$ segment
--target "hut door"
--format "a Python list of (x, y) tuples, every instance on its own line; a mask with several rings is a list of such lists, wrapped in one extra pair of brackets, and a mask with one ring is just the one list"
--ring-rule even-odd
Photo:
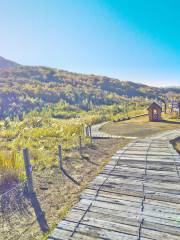
[(153, 120), (157, 121), (158, 119), (158, 113), (157, 109), (153, 109)]

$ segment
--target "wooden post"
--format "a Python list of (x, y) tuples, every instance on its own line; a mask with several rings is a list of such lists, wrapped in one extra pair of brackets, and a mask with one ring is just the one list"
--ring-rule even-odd
[(86, 136), (86, 126), (84, 126), (83, 131), (85, 138)]
[(30, 160), (28, 148), (24, 148), (23, 151), (23, 155), (25, 167), (26, 175), (27, 178), (28, 192), (30, 194), (34, 193), (33, 185), (32, 174), (32, 168), (30, 164)]
[(61, 145), (58, 145), (58, 153), (59, 163), (59, 167), (62, 171), (63, 166), (62, 159), (62, 149)]
[(91, 133), (90, 126), (87, 126), (87, 136), (90, 137), (91, 135)]
[(83, 137), (79, 136), (79, 150), (81, 156), (82, 154), (82, 138)]
[(91, 146), (92, 144), (92, 133), (91, 124), (89, 127), (89, 134), (91, 142)]
[(84, 129), (84, 134), (86, 138), (88, 136), (87, 127), (85, 124)]
[(165, 100), (164, 105), (164, 112), (166, 115), (167, 111), (167, 104)]
[(92, 139), (92, 129), (90, 124), (90, 135)]
[(23, 151), (23, 155), (25, 167), (27, 180), (28, 190), (29, 195), (32, 206), (36, 215), (37, 219), (38, 222), (42, 232), (47, 232), (49, 230), (48, 225), (43, 212), (42, 210), (39, 202), (35, 192), (34, 191), (33, 187), (32, 172), (32, 168), (30, 164), (30, 160), (28, 148), (24, 148)]

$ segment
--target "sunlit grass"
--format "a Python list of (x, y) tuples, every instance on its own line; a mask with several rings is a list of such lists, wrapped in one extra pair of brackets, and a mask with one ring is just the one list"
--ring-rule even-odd
[(0, 152), (0, 168), (2, 171), (4, 175), (6, 172), (11, 173), (15, 175), (21, 180), (22, 180), (26, 177), (25, 176), (23, 165), (23, 162), (22, 155), (17, 152), (13, 151), (4, 151)]
[[(2, 128), (0, 132), (0, 145), (1, 149), (0, 154), (0, 171), (13, 171), (20, 179), (24, 179), (24, 164), (22, 154), (22, 148), (27, 147), (30, 152), (31, 162), (36, 168), (57, 161), (57, 153), (58, 145), (61, 144), (63, 148), (63, 152), (73, 147), (77, 147), (79, 144), (79, 136), (83, 136), (84, 129), (84, 125), (91, 124), (102, 121), (102, 116), (98, 114), (94, 115), (86, 115), (80, 118), (75, 118), (64, 120), (50, 118), (46, 118), (32, 117), (25, 118), (23, 122), (17, 121), (18, 122), (13, 121), (9, 123), (8, 129)], [(89, 143), (89, 140), (87, 138), (83, 137), (83, 144)]]
[(147, 110), (145, 109), (141, 109), (137, 110), (132, 110), (128, 112), (124, 112), (117, 114), (114, 116), (112, 116), (111, 120), (118, 121), (120, 119), (124, 118), (128, 118), (139, 115), (144, 114), (148, 113), (147, 112)]
[[(0, 133), (0, 171), (8, 170), (13, 171), (20, 179), (24, 179), (25, 173), (24, 169), (24, 165), (22, 153), (23, 148), (28, 148), (30, 153), (31, 163), (34, 167), (34, 169), (38, 169), (47, 165), (53, 163), (57, 164), (58, 158), (57, 154), (58, 152), (58, 145), (61, 144), (63, 149), (63, 157), (67, 150), (79, 146), (79, 136), (82, 136), (82, 141), (85, 145), (90, 143), (90, 139), (84, 136), (84, 126), (93, 124), (108, 120), (109, 120), (116, 115), (108, 113), (101, 111), (95, 111), (84, 113), (80, 116), (82, 117), (67, 119), (58, 119), (50, 117), (44, 117), (26, 116), (23, 121), (9, 121), (8, 126), (6, 128), (2, 125)], [(129, 116), (132, 116), (144, 113), (141, 109), (140, 111), (135, 111), (129, 112)], [(117, 118), (124, 116), (121, 114), (117, 114), (116, 112)]]

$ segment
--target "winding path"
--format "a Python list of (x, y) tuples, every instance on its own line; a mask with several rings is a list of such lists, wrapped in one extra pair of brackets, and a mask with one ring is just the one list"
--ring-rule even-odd
[(139, 139), (134, 141), (121, 150), (116, 153), (102, 171), (90, 184), (88, 188), (83, 191), (79, 203), (75, 205), (63, 220), (61, 221), (48, 239), (51, 240), (81, 239), (86, 240), (100, 239), (125, 240), (180, 240), (180, 157), (169, 141), (180, 136), (180, 130), (173, 130), (144, 139)]

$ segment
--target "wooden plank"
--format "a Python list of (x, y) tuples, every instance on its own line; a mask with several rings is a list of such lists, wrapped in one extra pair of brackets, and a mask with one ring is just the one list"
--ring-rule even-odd
[(66, 240), (70, 239), (72, 232), (70, 231), (56, 228), (55, 229), (51, 235), (49, 239), (49, 240), (53, 239), (54, 240)]
[(75, 232), (73, 235), (73, 237), (70, 237), (70, 240), (72, 239), (75, 240), (98, 240), (102, 239), (102, 238), (90, 236), (87, 236), (85, 232), (85, 234), (83, 233), (79, 233)]
[[(171, 202), (174, 203), (180, 204), (180, 195), (171, 194), (167, 193), (160, 192), (156, 192), (150, 191), (152, 192), (146, 192), (146, 198), (148, 199)], [(102, 186), (101, 189), (101, 191), (109, 192), (112, 193), (117, 192), (115, 193), (122, 194), (137, 197), (143, 197), (144, 195), (142, 191), (138, 190), (123, 188), (111, 188), (106, 186)], [(92, 187), (88, 189), (92, 189), (96, 190), (99, 189), (99, 186), (92, 186)]]
[[(92, 219), (93, 223), (95, 226), (99, 226), (100, 223), (96, 224), (98, 222), (94, 222), (93, 219), (95, 219), (101, 221), (99, 222), (103, 221), (103, 226), (104, 228), (108, 229), (109, 228), (112, 229), (112, 225), (111, 224), (114, 224), (115, 228), (116, 226), (120, 226), (118, 229), (118, 231), (124, 232), (125, 234), (128, 228), (128, 233), (135, 235), (134, 231), (138, 231), (136, 230), (138, 229), (133, 227), (139, 227), (140, 223), (140, 219), (136, 216), (132, 216), (129, 218), (127, 218), (125, 214), (121, 216), (99, 212), (98, 213), (94, 212), (90, 211), (92, 212), (88, 212), (84, 218), (82, 223), (87, 222), (88, 222), (88, 226), (90, 223)], [(143, 223), (143, 228), (151, 229), (157, 231), (163, 232), (166, 233), (171, 233), (169, 234), (180, 236), (180, 228), (176, 226), (174, 226), (164, 225), (154, 221), (155, 222), (150, 222), (145, 218), (144, 222)], [(107, 224), (108, 226), (108, 228), (107, 228)], [(153, 219), (152, 217), (151, 220)]]
[[(163, 204), (157, 201), (152, 201), (149, 203), (147, 199), (144, 203), (144, 210), (149, 209), (151, 209), (151, 211), (160, 211), (166, 213), (173, 213), (177, 215), (179, 214), (180, 216), (180, 206), (177, 204), (173, 205), (173, 207), (172, 208), (172, 203), (169, 207), (167, 204)], [(122, 200), (122, 199), (115, 200), (112, 198), (105, 197), (99, 196), (97, 198), (96, 196), (96, 201), (107, 203), (112, 203), (112, 204), (128, 206), (137, 207), (141, 207), (142, 200), (143, 199), (139, 198), (139, 203), (126, 200)], [(94, 201), (94, 196), (90, 195), (84, 195), (84, 197), (83, 199), (91, 200)]]
[[(176, 176), (171, 177), (165, 176), (152, 176), (146, 175), (146, 181), (149, 180), (154, 181), (158, 180), (156, 181), (169, 182), (173, 182), (179, 184), (179, 178)], [(107, 173), (103, 171), (101, 174), (103, 175), (110, 176), (115, 176), (121, 178), (128, 178), (130, 182), (133, 179), (141, 179), (142, 181), (142, 176), (135, 176), (129, 173), (129, 174), (127, 173), (121, 174), (120, 175), (118, 171), (114, 171), (111, 173), (107, 174)]]
[[(115, 204), (111, 202), (103, 202), (96, 200), (95, 199), (92, 203), (90, 210), (94, 207), (97, 207), (102, 209), (106, 209), (106, 211), (111, 210), (111, 211), (113, 210), (118, 212), (119, 210), (119, 213), (124, 212), (130, 213), (137, 214), (139, 215), (141, 211), (141, 206), (131, 205), (133, 206), (119, 204)], [(146, 204), (144, 207), (143, 215), (153, 216), (159, 218), (175, 221), (176, 221), (180, 212), (174, 210), (170, 211), (166, 210), (166, 211), (159, 207), (154, 206)], [(84, 209), (84, 205), (85, 207), (87, 203), (88, 205), (88, 200), (83, 199), (83, 201), (81, 201), (81, 204), (77, 205), (77, 208), (80, 209)]]
[(141, 232), (141, 236), (149, 238), (155, 240), (166, 240), (164, 239), (171, 240), (179, 240), (180, 238), (178, 234), (178, 236), (176, 235), (171, 234), (163, 232), (150, 229), (145, 229), (147, 228), (142, 227)]
[[(149, 184), (145, 182), (144, 183), (145, 192), (156, 192), (166, 194), (176, 195), (178, 198), (179, 191), (180, 193), (179, 186), (172, 185), (172, 189), (168, 188), (169, 186), (165, 187), (165, 185), (161, 183), (159, 183), (159, 186), (155, 184), (151, 184), (147, 185)], [(117, 182), (108, 180), (106, 182), (101, 189), (105, 187), (112, 189), (117, 189), (118, 192), (122, 192), (120, 191), (123, 190), (123, 189), (128, 191), (131, 190), (139, 192), (143, 191), (142, 190), (142, 186), (141, 182), (138, 184), (129, 184), (126, 182), (122, 183), (124, 182), (118, 184)], [(101, 184), (97, 183), (93, 183), (92, 186), (90, 185), (91, 188), (95, 188), (94, 187), (98, 189), (100, 188)], [(180, 195), (179, 198), (180, 200)]]
[(102, 219), (92, 218), (85, 216), (82, 221), (81, 223), (86, 225), (103, 229), (107, 230), (114, 231), (121, 233), (124, 233), (128, 235), (130, 234), (131, 235), (137, 236), (138, 234), (139, 228), (138, 224), (137, 226), (128, 225), (119, 223), (112, 222), (110, 221), (106, 221)]
[(77, 230), (78, 233), (86, 234), (87, 236), (96, 237), (103, 239), (118, 240), (122, 239), (125, 240), (137, 240), (137, 236), (135, 236), (128, 234), (123, 233), (116, 231), (109, 230), (99, 227), (91, 226), (83, 224), (80, 224), (78, 229)]

